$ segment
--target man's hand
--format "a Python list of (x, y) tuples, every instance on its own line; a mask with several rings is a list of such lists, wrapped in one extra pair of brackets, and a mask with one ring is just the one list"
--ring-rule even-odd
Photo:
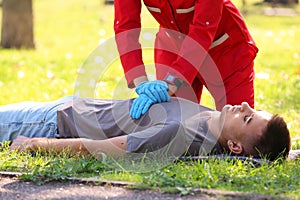
[(14, 140), (13, 141), (9, 148), (10, 150), (14, 150), (23, 151), (33, 150), (33, 146), (31, 140), (29, 139), (32, 139), (21, 135), (19, 136)]
[(134, 119), (138, 119), (144, 114), (148, 111), (152, 104), (156, 103), (146, 95), (145, 94), (141, 94), (139, 97), (134, 100), (130, 110), (130, 116)]
[(130, 116), (134, 119), (138, 119), (144, 114), (148, 111), (152, 104), (157, 103), (170, 101), (170, 96), (168, 92), (168, 84), (164, 81), (156, 80), (154, 81), (145, 81), (139, 84), (136, 88), (136, 92), (139, 96), (139, 97), (135, 99), (130, 110)]
[(140, 95), (143, 94), (149, 97), (154, 103), (161, 102), (165, 102), (170, 101), (170, 96), (168, 92), (168, 84), (164, 81), (158, 80), (154, 80), (156, 81), (146, 81), (139, 84), (136, 88), (136, 93)]

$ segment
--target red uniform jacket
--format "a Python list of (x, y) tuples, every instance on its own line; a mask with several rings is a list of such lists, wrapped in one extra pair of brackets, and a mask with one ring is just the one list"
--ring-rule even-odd
[[(156, 64), (161, 64), (166, 65), (171, 68), (156, 67), (157, 79), (163, 79), (168, 71), (172, 71), (192, 85), (196, 77), (201, 77), (201, 67), (208, 53), (216, 65), (223, 79), (228, 77), (239, 68), (249, 65), (254, 59), (258, 50), (249, 32), (243, 19), (236, 7), (228, 0), (144, 0), (144, 4), (160, 25), (160, 30), (157, 36), (155, 44), (156, 49), (155, 56)], [(133, 87), (132, 80), (140, 75), (146, 75), (142, 58), (142, 53), (138, 39), (139, 35), (139, 31), (127, 32), (133, 29), (139, 30), (141, 27), (141, 0), (115, 0), (115, 14), (114, 29), (116, 34), (123, 33), (122, 37), (116, 39), (119, 51), (121, 56), (121, 60), (129, 87)], [(131, 49), (130, 53), (127, 48)]]

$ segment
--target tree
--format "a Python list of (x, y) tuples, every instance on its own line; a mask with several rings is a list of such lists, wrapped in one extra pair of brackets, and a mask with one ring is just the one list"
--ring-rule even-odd
[(34, 42), (33, 25), (33, 17), (32, 0), (2, 0), (2, 19), (1, 42), (1, 46), (4, 48), (35, 48)]

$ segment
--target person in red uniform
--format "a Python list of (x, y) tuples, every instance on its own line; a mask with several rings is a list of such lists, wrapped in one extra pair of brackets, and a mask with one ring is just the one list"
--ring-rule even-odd
[(141, 0), (115, 0), (114, 5), (115, 11), (114, 28), (121, 61), (129, 88), (136, 88), (136, 92), (139, 96), (132, 106), (130, 114), (134, 118), (138, 118), (147, 111), (153, 103), (169, 101), (171, 95), (182, 97), (200, 103), (203, 86), (207, 88), (215, 100), (216, 109), (220, 110), (225, 104), (237, 105), (244, 101), (254, 108), (254, 60), (258, 51), (254, 41), (249, 32), (245, 22), (238, 10), (230, 0), (143, 0), (144, 4), (159, 24), (159, 30), (156, 36), (154, 54), (157, 80), (149, 81), (146, 73), (139, 41), (141, 26), (141, 12), (142, 4)]

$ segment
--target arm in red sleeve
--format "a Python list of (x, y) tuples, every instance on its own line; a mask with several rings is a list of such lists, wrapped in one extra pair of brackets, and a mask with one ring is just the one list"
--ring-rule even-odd
[(189, 27), (189, 32), (182, 45), (177, 59), (178, 60), (174, 61), (171, 67), (182, 77), (184, 77), (187, 82), (192, 83), (197, 73), (199, 73), (200, 67), (203, 61), (207, 55), (209, 49), (212, 44), (217, 30), (222, 17), (223, 0), (199, 0), (195, 2), (194, 11), (194, 17), (192, 22)]
[(128, 87), (132, 88), (134, 87), (133, 80), (138, 77), (142, 76), (146, 76), (146, 73), (142, 57), (142, 51), (139, 39), (141, 24), (140, 13), (141, 15), (141, 0), (114, 0), (115, 15), (114, 24), (115, 37), (121, 61), (124, 71), (125, 75), (128, 85)]

